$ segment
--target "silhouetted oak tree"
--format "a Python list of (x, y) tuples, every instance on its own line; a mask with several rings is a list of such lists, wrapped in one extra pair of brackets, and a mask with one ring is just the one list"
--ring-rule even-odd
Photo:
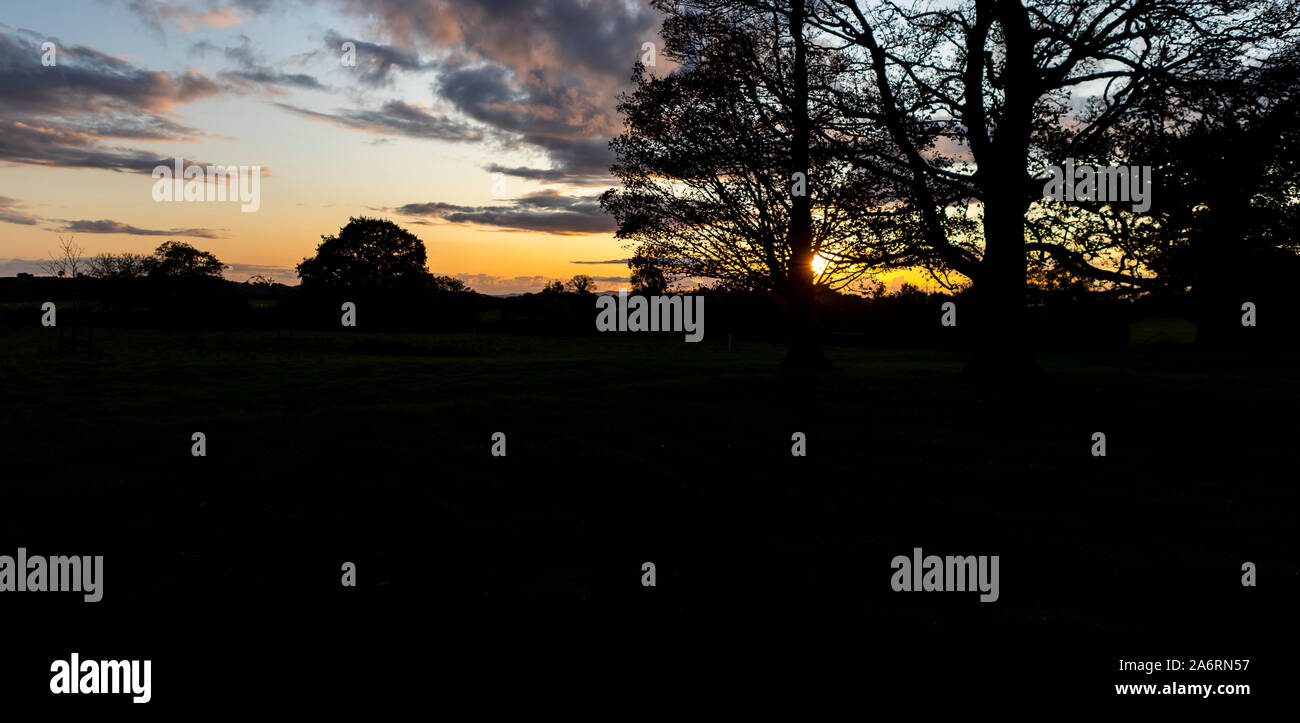
[[(977, 343), (970, 370), (987, 375), (1018, 377), (1037, 367), (1024, 341), (1027, 266), (1031, 252), (1086, 275), (1106, 277), (1114, 272), (1097, 253), (1092, 260), (1051, 233), (1026, 239), (1026, 218), (1031, 206), (1042, 201), (1043, 168), (1105, 151), (1109, 132), (1141, 107), (1142, 101), (1178, 79), (1193, 78), (1222, 66), (1225, 60), (1270, 54), (1294, 35), (1298, 8), (1275, 0), (957, 0), (944, 3), (828, 0), (815, 3), (810, 23), (839, 40), (853, 60), (837, 104), (844, 118), (857, 120), (854, 141), (844, 145), (845, 152), (884, 178), (894, 179), (899, 197), (923, 215), (922, 241), (943, 264), (973, 279)], [(949, 223), (953, 199), (962, 199), (980, 220), (978, 238), (955, 235)]]
[(167, 241), (158, 246), (151, 257), (145, 258), (142, 264), (151, 278), (175, 279), (220, 279), (225, 265), (210, 252), (200, 250), (189, 244), (183, 242)]
[(296, 268), (305, 289), (330, 288), (351, 288), (381, 290), (409, 289), (422, 287), (430, 281), (430, 274), (426, 268), (426, 249), (420, 239), (390, 221), (356, 216), (334, 236), (323, 236), (314, 256), (303, 260)]

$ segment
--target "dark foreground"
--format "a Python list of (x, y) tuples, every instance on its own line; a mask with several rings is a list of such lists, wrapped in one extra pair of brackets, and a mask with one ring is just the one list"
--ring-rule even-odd
[[(836, 372), (810, 377), (782, 374), (778, 346), (649, 339), (97, 330), (93, 351), (58, 352), (53, 329), (0, 332), (0, 553), (105, 555), (104, 600), (90, 605), (71, 593), (0, 594), (5, 627), (0, 688), (7, 700), (66, 707), (188, 710), (272, 699), (295, 705), (411, 702), (431, 712), (446, 698), (474, 694), (483, 706), (534, 701), (580, 710), (593, 695), (622, 691), (629, 711), (684, 684), (748, 704), (789, 696), (811, 706), (845, 695), (865, 709), (887, 700), (919, 712), (939, 704), (973, 711), (1047, 697), (1058, 710), (1084, 701), (1131, 707), (1113, 692), (1116, 683), (1249, 683), (1253, 702), (1292, 694), (1297, 579), (1295, 357), (1207, 352), (1165, 340), (1106, 355), (1044, 358), (1047, 379), (1021, 390), (980, 388), (961, 378), (963, 357), (946, 353), (829, 348)], [(890, 562), (918, 547), (935, 555), (999, 555), (998, 602), (980, 604), (977, 593), (893, 592)], [(50, 661), (75, 651), (87, 657), (153, 659), (153, 703), (134, 707), (126, 696), (50, 696)], [(1248, 671), (1151, 675), (1118, 671), (1118, 660), (1252, 659)], [(807, 457), (791, 457), (792, 433), (807, 434)], [(192, 433), (207, 435), (207, 457), (191, 457)], [(343, 562), (357, 565), (357, 587), (340, 585)], [(490, 455), (495, 431), (507, 434), (507, 456)], [(1259, 569), (1256, 588), (1240, 584), (1247, 560)], [(1092, 456), (1092, 434), (1107, 435), (1107, 457)], [(656, 563), (656, 587), (640, 584), (645, 561)]]

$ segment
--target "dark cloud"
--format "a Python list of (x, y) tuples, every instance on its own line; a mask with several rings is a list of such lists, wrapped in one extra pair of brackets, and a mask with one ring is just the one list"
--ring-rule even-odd
[(610, 184), (611, 180), (607, 173), (576, 173), (564, 168), (546, 169), (539, 169), (527, 167), (508, 167), (498, 164), (491, 164), (484, 169), (494, 173), (500, 172), (507, 175), (531, 180), (554, 183), (565, 183), (574, 185), (595, 186), (605, 186)]
[(554, 192), (542, 192), (514, 200), (509, 205), (479, 206), (467, 206), (438, 202), (407, 204), (396, 209), (396, 213), (407, 216), (436, 218), (448, 223), (462, 223), (497, 227), (506, 229), (564, 235), (607, 233), (614, 231), (616, 226), (612, 218), (603, 213), (595, 196), (583, 197), (562, 196)]
[(36, 225), (41, 219), (24, 210), (26, 203), (18, 199), (0, 196), (0, 222), (22, 225)]
[(288, 73), (262, 68), (254, 70), (225, 72), (221, 74), (222, 78), (236, 82), (243, 81), (250, 83), (271, 86), (288, 86), (306, 89), (324, 90), (325, 86), (312, 75), (300, 73)]
[(0, 118), (0, 159), (11, 162), (37, 165), (82, 168), (96, 168), (149, 174), (157, 165), (170, 165), (172, 160), (147, 151), (100, 144), (96, 138), (66, 125), (47, 122), (13, 120)]
[(391, 45), (373, 43), (341, 35), (334, 31), (326, 33), (325, 41), (326, 51), (341, 58), (343, 42), (352, 42), (354, 46), (356, 65), (348, 70), (356, 69), (361, 83), (374, 87), (390, 85), (395, 70), (414, 72), (428, 71), (437, 67), (437, 63), (422, 61), (418, 54), (412, 51), (403, 50)]
[(614, 260), (594, 261), (569, 261), (573, 264), (590, 265), (626, 265), (631, 259), (612, 259)]
[(512, 74), (504, 68), (493, 66), (481, 66), (454, 70), (444, 73), (434, 90), (471, 118), (511, 133), (529, 133), (543, 137), (566, 134), (572, 132), (572, 122), (565, 114), (565, 103), (576, 107), (569, 108), (575, 113), (590, 112), (595, 109), (579, 107), (583, 99), (574, 96), (568, 97), (554, 89), (538, 85), (522, 86), (514, 82)]
[(66, 232), (100, 234), (123, 234), (141, 236), (168, 236), (198, 238), (222, 238), (222, 234), (214, 230), (201, 228), (191, 229), (177, 229), (163, 230), (143, 229), (116, 221), (110, 220), (78, 220), (76, 221), (66, 221), (59, 230)]
[(176, 106), (219, 94), (223, 88), (210, 78), (193, 72), (173, 73), (140, 69), (122, 60), (83, 46), (67, 46), (56, 39), (52, 41), (57, 46), (56, 65), (48, 67), (41, 65), (42, 52), (38, 43), (14, 34), (0, 33), (0, 97), (4, 98), (5, 115), (20, 113), (29, 114), (105, 113), (152, 114), (167, 112)]
[(39, 37), (31, 33), (0, 32), (0, 139), (0, 161), (38, 165), (106, 169), (147, 173), (168, 160), (153, 152), (112, 144), (114, 138), (135, 141), (190, 141), (204, 134), (167, 117), (176, 106), (217, 95), (224, 89), (212, 79), (194, 72), (174, 73), (145, 70), (91, 48), (64, 45), (56, 39), (56, 65), (42, 67)]
[(383, 135), (395, 135), (423, 139), (466, 141), (480, 140), (483, 136), (480, 131), (463, 122), (449, 117), (436, 115), (422, 108), (399, 101), (389, 101), (378, 110), (355, 109), (339, 110), (334, 113), (322, 113), (279, 102), (277, 106), (308, 118), (334, 123), (346, 127)]
[(580, 87), (562, 82), (549, 82), (545, 71), (535, 71), (521, 84), (510, 71), (500, 67), (481, 66), (454, 70), (444, 74), (434, 90), (467, 116), (502, 133), (514, 143), (533, 146), (546, 151), (553, 165), (552, 169), (510, 168), (494, 163), (489, 170), (536, 180), (585, 183), (605, 182), (613, 157), (608, 147), (608, 139), (616, 130), (610, 115), (613, 109), (600, 106), (601, 97), (584, 93)]
[(644, 41), (657, 41), (658, 15), (650, 10), (648, 1), (530, 0), (337, 0), (339, 5), (361, 17), (372, 20), (388, 35), (407, 47), (458, 48), (522, 73), (538, 69), (569, 69), (599, 81), (612, 79), (617, 83), (625, 82)]
[(550, 161), (550, 168), (491, 166), (490, 170), (533, 180), (594, 185), (605, 182), (613, 159), (606, 141), (620, 129), (615, 109), (617, 93), (626, 89), (634, 62), (641, 57), (643, 42), (658, 42), (657, 30), (661, 17), (643, 0), (633, 2), (566, 0), (335, 0), (339, 5), (372, 23), (400, 46), (450, 54), (434, 90), (469, 117), (505, 135), (510, 141), (545, 151)]
[[(104, 145), (98, 138), (72, 126), (46, 121), (8, 120), (0, 116), (0, 159), (11, 162), (35, 165), (71, 168), (91, 168), (149, 174), (158, 166), (173, 167), (175, 158), (127, 147)], [(205, 166), (214, 164), (195, 159), (186, 159), (186, 164)], [(270, 169), (264, 166), (261, 171), (263, 176), (270, 176)]]
[(546, 189), (531, 193), (519, 198), (513, 202), (520, 206), (534, 208), (557, 209), (599, 209), (598, 196), (581, 197), (566, 195), (554, 189)]

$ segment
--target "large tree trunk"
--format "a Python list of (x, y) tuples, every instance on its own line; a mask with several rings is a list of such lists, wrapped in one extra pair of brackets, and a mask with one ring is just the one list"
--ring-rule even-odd
[[(1197, 329), (1197, 343), (1202, 346), (1221, 349), (1242, 349), (1249, 340), (1258, 338), (1253, 330), (1242, 326), (1242, 304), (1248, 301), (1260, 304), (1258, 289), (1251, 291), (1267, 273), (1266, 261), (1258, 257), (1244, 234), (1241, 219), (1248, 218), (1251, 210), (1249, 197), (1239, 192), (1248, 184), (1240, 184), (1236, 188), (1220, 190), (1211, 207), (1201, 213), (1203, 219), (1201, 227), (1191, 238), (1191, 248), (1193, 276), (1190, 298), (1190, 316)], [(1221, 177), (1227, 178), (1230, 172), (1225, 170)]]
[(790, 304), (790, 344), (784, 366), (789, 369), (808, 370), (826, 369), (832, 366), (822, 353), (817, 333), (815, 316), (811, 205), (811, 180), (808, 175), (811, 126), (808, 109), (809, 99), (806, 52), (806, 43), (803, 32), (806, 15), (804, 0), (793, 0), (789, 28), (794, 48), (791, 156), (791, 174), (802, 173), (805, 180), (804, 194), (792, 196), (788, 236), (791, 258), (787, 281), (787, 292)]
[(1039, 368), (1027, 336), (1026, 312), (1027, 292), (1026, 272), (1027, 260), (1024, 236), (1024, 209), (1017, 199), (986, 202), (984, 210), (985, 252), (972, 290), (975, 333), (972, 356), (965, 370), (969, 375), (991, 381), (1012, 381), (1038, 376)]
[(1034, 116), (1034, 103), (1039, 93), (1033, 52), (1035, 40), (1023, 7), (1015, 2), (999, 3), (988, 2), (981, 5), (980, 14), (991, 13), (1002, 29), (1007, 60), (1001, 79), (1004, 89), (1002, 116), (994, 129), (990, 129), (984, 109), (983, 72), (980, 61), (985, 55), (985, 34), (979, 34), (967, 69), (966, 90), (969, 106), (969, 122), (980, 123), (982, 139), (973, 145), (979, 169), (976, 176), (982, 189), (985, 252), (974, 280), (975, 331), (973, 355), (965, 371), (973, 377), (994, 382), (1016, 382), (1039, 375), (1039, 368), (1027, 335), (1027, 252), (1025, 240), (1025, 215), (1031, 202), (1026, 193), (1026, 166)]

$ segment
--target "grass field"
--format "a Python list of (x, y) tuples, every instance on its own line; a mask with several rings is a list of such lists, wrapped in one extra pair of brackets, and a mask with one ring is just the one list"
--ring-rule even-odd
[[(339, 561), (357, 561), (363, 588), (401, 611), (415, 599), (441, 610), (552, 610), (696, 624), (781, 617), (875, 639), (884, 620), (890, 635), (1004, 635), (1024, 640), (1177, 638), (1193, 627), (1207, 640), (1257, 634), (1254, 625), (1283, 613), (1297, 577), (1293, 421), (1300, 385), (1294, 358), (1204, 352), (1187, 343), (1185, 325), (1160, 319), (1134, 329), (1136, 345), (1121, 352), (1043, 358), (1046, 379), (1022, 390), (986, 388), (962, 378), (963, 355), (946, 352), (830, 347), (835, 372), (811, 376), (781, 373), (778, 345), (616, 337), (571, 338), (470, 335), (310, 333), (189, 333), (97, 329), (94, 350), (59, 353), (53, 329), (0, 330), (0, 458), (5, 465), (2, 548), (110, 548), (119, 560), (107, 600), (148, 610), (183, 607), (200, 595), (230, 608), (289, 611), (297, 604), (340, 605)], [(918, 546), (933, 554), (1001, 555), (1001, 600), (981, 606), (973, 596), (891, 592), (889, 560)], [(1242, 561), (1259, 565), (1261, 588), (1240, 586)], [(659, 567), (656, 589), (639, 585), (643, 560)], [(790, 456), (793, 432), (807, 434), (807, 457)], [(491, 435), (507, 434), (507, 457), (490, 456)], [(207, 457), (190, 456), (193, 432), (207, 435)], [(1107, 434), (1107, 457), (1092, 457), (1092, 434)]]

